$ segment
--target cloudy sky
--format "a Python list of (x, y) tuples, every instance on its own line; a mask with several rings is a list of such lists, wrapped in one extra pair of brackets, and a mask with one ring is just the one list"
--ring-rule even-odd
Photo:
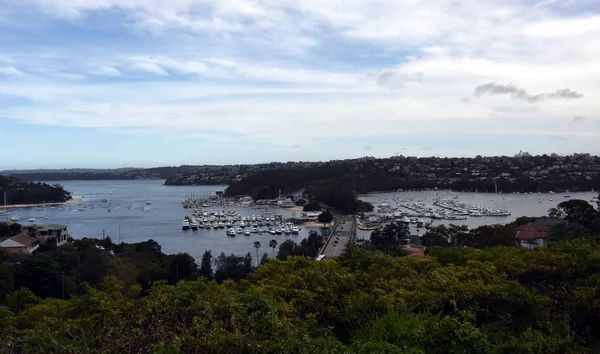
[(600, 6), (596, 0), (426, 0), (166, 0), (4, 0), (0, 10), (0, 168), (75, 167), (108, 167), (311, 160), (402, 154), (424, 156), (512, 155), (521, 150), (533, 153), (600, 152)]

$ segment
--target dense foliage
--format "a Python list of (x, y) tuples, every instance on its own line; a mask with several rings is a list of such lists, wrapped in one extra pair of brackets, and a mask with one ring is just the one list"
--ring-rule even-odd
[[(301, 257), (267, 261), (238, 283), (227, 280), (220, 283), (202, 278), (196, 280), (155, 282), (146, 292), (135, 280), (139, 275), (133, 262), (145, 259), (155, 246), (150, 243), (136, 246), (140, 256), (118, 254), (105, 265), (112, 269), (91, 280), (92, 287), (81, 283), (77, 294), (71, 293), (66, 300), (55, 297), (41, 299), (29, 290), (16, 290), (5, 299), (9, 307), (0, 308), (0, 342), (5, 353), (9, 343), (13, 353), (79, 352), (152, 353), (192, 353), (209, 352), (232, 353), (513, 353), (576, 353), (597, 352), (600, 348), (600, 240), (592, 238), (560, 242), (535, 252), (519, 247), (500, 246), (477, 250), (463, 247), (433, 248), (430, 257), (397, 257), (351, 245), (338, 261), (316, 261)], [(0, 270), (3, 292), (11, 272), (4, 265)], [(48, 264), (56, 274), (67, 259)], [(60, 284), (47, 283), (49, 292)], [(171, 267), (160, 268), (167, 272)]]
[(27, 182), (21, 181), (13, 177), (0, 176), (0, 196), (2, 199), (5, 191), (8, 204), (32, 204), (41, 203), (64, 202), (71, 199), (70, 193), (63, 189), (62, 185), (51, 185), (37, 182)]

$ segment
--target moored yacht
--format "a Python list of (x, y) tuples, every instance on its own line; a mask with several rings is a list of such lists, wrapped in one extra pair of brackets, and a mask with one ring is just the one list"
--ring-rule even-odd
[(299, 228), (296, 226), (292, 226), (290, 230), (292, 234), (298, 234), (299, 232)]
[(11, 221), (19, 221), (19, 217), (17, 216), (13, 216), (11, 219)]
[(198, 224), (196, 220), (192, 220), (191, 224), (190, 225), (192, 230), (198, 230)]
[(190, 224), (188, 219), (184, 219), (182, 223), (182, 229), (184, 230), (188, 230), (190, 228)]

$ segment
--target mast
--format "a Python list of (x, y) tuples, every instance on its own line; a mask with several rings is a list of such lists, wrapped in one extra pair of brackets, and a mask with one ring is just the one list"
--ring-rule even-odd
[(4, 191), (4, 207), (5, 217), (5, 221), (8, 221), (8, 215), (7, 202), (6, 191)]

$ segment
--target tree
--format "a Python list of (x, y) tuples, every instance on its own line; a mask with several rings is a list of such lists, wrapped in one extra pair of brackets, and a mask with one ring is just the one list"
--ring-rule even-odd
[(169, 264), (169, 268), (170, 278), (175, 281), (184, 280), (191, 280), (196, 278), (197, 274), (197, 265), (193, 257), (186, 253), (179, 253), (171, 257)]
[(42, 300), (37, 296), (30, 290), (26, 288), (22, 288), (12, 293), (7, 299), (8, 306), (13, 312), (18, 313), (34, 305), (41, 303)]
[(23, 287), (27, 288), (37, 295), (43, 298), (51, 297), (62, 298), (62, 283), (61, 275), (58, 264), (49, 254), (34, 254), (28, 259), (16, 268), (15, 277), (15, 286), (19, 288)]
[(250, 274), (251, 274), (253, 269), (252, 262), (252, 258), (250, 252), (248, 252), (244, 258), (243, 264), (244, 262), (244, 268), (245, 272), (244, 277), (246, 277)]
[(468, 228), (466, 225), (459, 226), (457, 225), (451, 224), (449, 225), (439, 225), (428, 229), (422, 238), (422, 244), (428, 247), (439, 246), (444, 247), (448, 247), (459, 244), (459, 239), (461, 243), (467, 238)]
[(259, 264), (259, 260), (258, 251), (261, 246), (261, 245), (260, 241), (255, 241), (254, 244), (254, 248), (256, 248), (257, 262), (257, 267)]
[(549, 215), (550, 217), (568, 221), (570, 223), (578, 223), (589, 228), (597, 216), (597, 212), (593, 206), (586, 201), (578, 199), (573, 199), (559, 204), (556, 207), (549, 210)]
[(0, 304), (5, 303), (6, 299), (10, 293), (12, 293), (14, 289), (14, 276), (12, 268), (9, 266), (4, 264), (0, 264)]
[(318, 217), (318, 221), (325, 224), (333, 221), (333, 214), (328, 210), (324, 210)]
[(244, 258), (242, 257), (233, 255), (227, 256), (222, 252), (215, 260), (215, 268), (214, 279), (220, 283), (225, 280), (230, 279), (237, 282), (247, 277), (247, 276), (252, 270), (252, 259), (249, 251)]
[(394, 222), (387, 225), (382, 229), (373, 231), (370, 237), (371, 244), (384, 252), (397, 255), (401, 254), (400, 250), (401, 242), (410, 237), (410, 231), (406, 223), (398, 222)]
[(269, 241), (269, 247), (271, 247), (273, 251), (273, 253), (272, 257), (275, 258), (274, 251), (278, 244), (277, 240), (273, 239)]
[(308, 212), (321, 210), (321, 205), (317, 202), (313, 200), (309, 201), (311, 202), (306, 203), (303, 207), (303, 211)]
[(296, 244), (293, 240), (287, 239), (279, 245), (279, 248), (277, 256), (278, 259), (283, 260), (287, 259), (289, 256), (293, 256), (294, 254), (295, 249), (297, 245)]
[(269, 258), (267, 253), (265, 252), (261, 258), (260, 265), (261, 263), (261, 265), (266, 263), (267, 261), (268, 263)]
[(213, 274), (212, 263), (212, 255), (211, 250), (206, 250), (203, 255), (202, 257), (201, 264), (199, 272), (200, 276), (202, 276), (210, 280), (213, 279), (214, 273)]

